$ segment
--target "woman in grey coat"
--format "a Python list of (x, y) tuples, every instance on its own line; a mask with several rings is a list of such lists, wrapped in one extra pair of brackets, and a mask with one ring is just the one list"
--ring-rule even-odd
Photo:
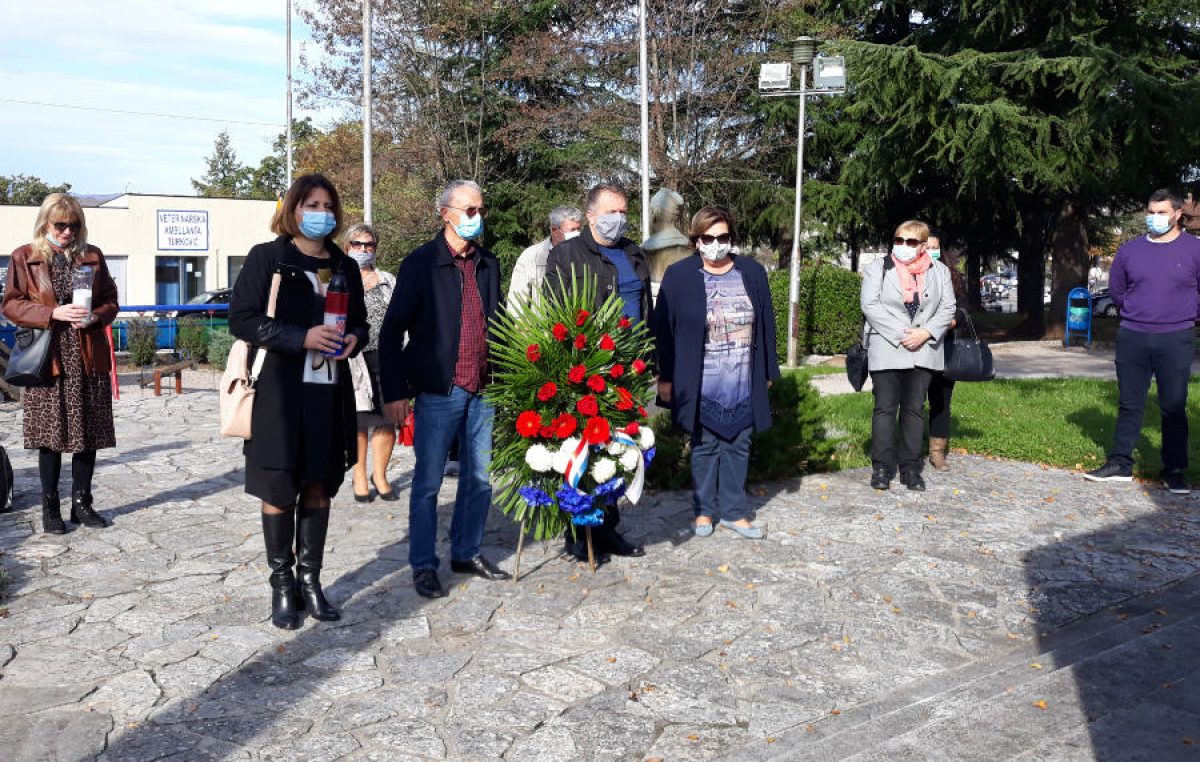
[[(865, 317), (864, 336), (875, 400), (872, 422), (872, 488), (887, 489), (899, 466), (900, 481), (911, 490), (924, 491), (920, 453), (924, 430), (923, 407), (932, 372), (944, 369), (943, 339), (955, 314), (955, 301), (950, 273), (944, 265), (931, 259), (926, 250), (930, 229), (924, 222), (906, 221), (896, 229), (890, 255), (868, 266), (864, 272), (860, 302)], [(896, 444), (897, 412), (899, 412), (899, 453)]]

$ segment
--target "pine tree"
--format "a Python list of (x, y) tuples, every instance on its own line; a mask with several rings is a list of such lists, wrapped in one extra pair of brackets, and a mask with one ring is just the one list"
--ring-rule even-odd
[(247, 180), (247, 169), (239, 163), (227, 131), (221, 131), (215, 140), (212, 156), (204, 158), (208, 169), (200, 180), (192, 179), (192, 186), (201, 197), (213, 197), (238, 198)]

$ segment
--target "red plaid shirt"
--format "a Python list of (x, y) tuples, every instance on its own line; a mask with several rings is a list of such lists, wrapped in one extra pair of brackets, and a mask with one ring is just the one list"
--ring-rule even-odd
[(462, 289), (460, 329), (458, 354), (456, 362), (453, 383), (471, 393), (478, 393), (484, 385), (487, 360), (487, 345), (486, 322), (476, 277), (477, 258), (473, 247), (469, 247), (462, 255), (452, 252), (453, 260), (461, 275)]

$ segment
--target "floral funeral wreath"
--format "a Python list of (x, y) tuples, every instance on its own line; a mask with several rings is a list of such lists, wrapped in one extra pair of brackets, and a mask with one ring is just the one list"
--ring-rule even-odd
[(490, 345), (495, 374), (485, 393), (495, 408), (493, 471), (499, 483), (497, 503), (503, 512), (522, 523), (521, 539), (530, 527), (536, 540), (545, 540), (584, 527), (590, 543), (590, 527), (602, 524), (604, 506), (616, 503), (623, 495), (631, 504), (640, 500), (645, 470), (654, 456), (654, 432), (644, 423), (654, 382), (648, 366), (653, 344), (646, 326), (623, 315), (621, 298), (613, 294), (593, 313), (596, 280), (573, 278), (564, 290), (550, 289), (538, 299), (517, 302), (493, 322)]

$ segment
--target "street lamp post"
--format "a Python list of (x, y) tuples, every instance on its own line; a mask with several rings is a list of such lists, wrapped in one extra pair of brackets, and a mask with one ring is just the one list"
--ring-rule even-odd
[[(765, 97), (798, 96), (798, 127), (793, 234), (789, 272), (788, 335), (786, 364), (796, 368), (798, 357), (800, 311), (799, 306), (800, 279), (802, 187), (806, 114), (806, 99), (810, 95), (845, 93), (844, 62), (842, 58), (816, 58), (817, 39), (803, 35), (794, 41), (792, 63), (797, 67), (799, 78), (799, 90), (792, 90), (791, 64), (766, 63), (760, 70), (759, 91)], [(808, 88), (808, 67), (817, 63), (814, 89)]]

